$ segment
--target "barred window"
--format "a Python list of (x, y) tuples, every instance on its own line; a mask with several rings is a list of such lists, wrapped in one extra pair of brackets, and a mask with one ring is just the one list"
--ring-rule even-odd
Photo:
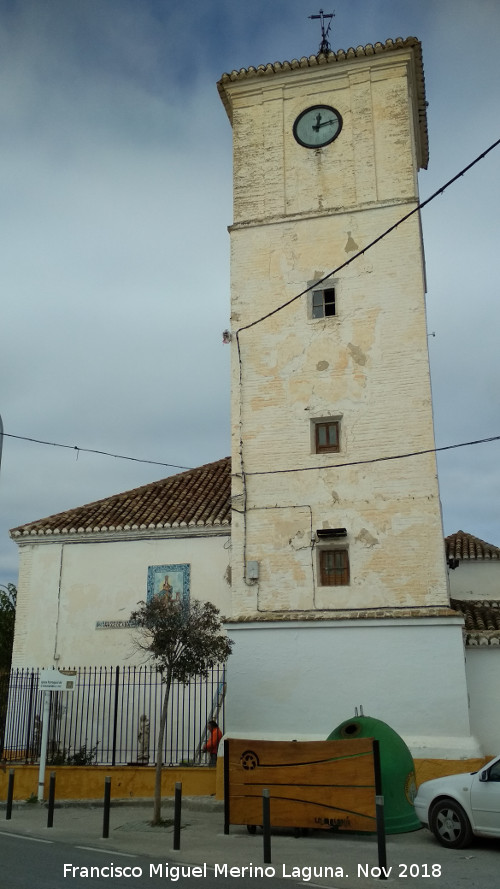
[(331, 549), (333, 550), (322, 549), (320, 552), (320, 575), (321, 585), (325, 586), (348, 585), (350, 579), (348, 549)]

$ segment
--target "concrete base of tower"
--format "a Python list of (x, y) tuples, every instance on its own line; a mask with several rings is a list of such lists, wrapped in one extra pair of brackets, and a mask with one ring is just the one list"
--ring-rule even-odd
[(228, 666), (228, 683), (226, 703), (226, 732), (227, 736), (283, 740), (324, 740), (342, 721), (362, 712), (385, 722), (403, 738), (416, 760), (474, 760), (488, 753), (471, 733), (461, 618), (450, 613), (442, 617), (328, 620), (265, 620), (230, 622), (225, 626), (235, 645)]

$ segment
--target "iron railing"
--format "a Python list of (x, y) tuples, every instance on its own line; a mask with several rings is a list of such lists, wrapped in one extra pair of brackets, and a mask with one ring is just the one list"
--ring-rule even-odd
[[(154, 668), (145, 666), (111, 667), (82, 667), (64, 670), (74, 672), (75, 691), (50, 691), (50, 702), (47, 759), (48, 764), (91, 765), (154, 764), (157, 759), (157, 738), (165, 687)], [(162, 755), (163, 764), (171, 766), (204, 764), (206, 760), (202, 747), (207, 735), (207, 722), (214, 717), (224, 729), (224, 702), (226, 682), (224, 665), (210, 669), (207, 677), (195, 676), (186, 685), (174, 682), (171, 687)], [(0, 759), (34, 764), (39, 759), (41, 743), (44, 692), (39, 689), (39, 671), (35, 669), (15, 669), (0, 678)]]

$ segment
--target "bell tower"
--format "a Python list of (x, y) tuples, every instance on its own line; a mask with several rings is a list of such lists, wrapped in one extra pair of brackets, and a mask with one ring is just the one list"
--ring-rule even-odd
[[(349, 669), (353, 695), (362, 678), (359, 664), (331, 651), (343, 652), (349, 626), (352, 642), (359, 646), (363, 627), (365, 651), (375, 656), (389, 626), (398, 645), (423, 644), (421, 654), (428, 657), (428, 626), (441, 627), (454, 663), (462, 658), (460, 620), (450, 611), (435, 455), (425, 307), (425, 267), (419, 213), (367, 248), (418, 205), (417, 172), (429, 162), (421, 45), (415, 37), (391, 41), (223, 74), (217, 86), (233, 128), (234, 219), (231, 228), (232, 434), (232, 592), (236, 663), (245, 650), (258, 649), (272, 674), (290, 678), (282, 663), (293, 654), (284, 628), (300, 639), (305, 670), (314, 669), (326, 651), (331, 670)], [(439, 735), (469, 736), (464, 677), (460, 705)], [(274, 717), (262, 714), (263, 723), (286, 725), (289, 717), (277, 702), (269, 702)], [(400, 666), (396, 656), (387, 667), (397, 675)]]

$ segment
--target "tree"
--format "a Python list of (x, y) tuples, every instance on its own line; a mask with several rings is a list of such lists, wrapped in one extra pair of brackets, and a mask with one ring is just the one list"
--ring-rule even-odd
[(5, 585), (0, 585), (0, 757), (3, 753), (5, 724), (8, 695), (8, 680), (11, 663), (14, 634), (15, 614), (17, 595), (17, 590), (14, 584), (9, 583)]
[(167, 595), (156, 595), (148, 602), (138, 602), (139, 608), (130, 615), (137, 628), (135, 639), (137, 646), (148, 655), (161, 675), (165, 688), (157, 741), (157, 757), (155, 777), (153, 825), (161, 824), (161, 787), (163, 743), (171, 686), (174, 679), (185, 685), (195, 675), (207, 676), (210, 667), (227, 662), (233, 644), (222, 632), (222, 618), (218, 610), (212, 603), (193, 600), (186, 605)]
[(15, 614), (16, 610), (17, 592), (16, 585), (9, 583), (6, 585), (0, 584), (0, 672), (8, 672), (11, 666), (12, 652), (14, 636)]

